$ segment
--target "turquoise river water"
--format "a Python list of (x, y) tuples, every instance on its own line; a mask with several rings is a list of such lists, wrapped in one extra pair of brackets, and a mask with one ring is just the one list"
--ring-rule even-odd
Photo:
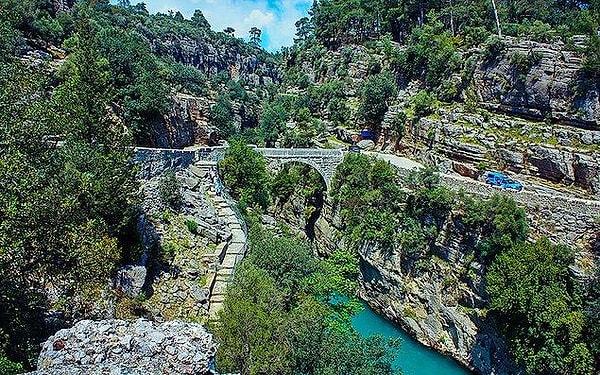
[(375, 334), (379, 334), (386, 338), (401, 338), (401, 345), (398, 351), (396, 360), (393, 364), (396, 368), (400, 368), (403, 375), (470, 375), (471, 372), (462, 367), (450, 358), (434, 351), (422, 345), (412, 338), (399, 328), (395, 326), (390, 322), (377, 314), (364, 303), (364, 309), (353, 318), (352, 324), (357, 331), (362, 335), (367, 336)]

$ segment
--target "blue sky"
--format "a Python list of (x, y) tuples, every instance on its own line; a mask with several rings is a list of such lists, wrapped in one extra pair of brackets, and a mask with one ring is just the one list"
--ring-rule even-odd
[[(262, 30), (262, 43), (264, 48), (273, 52), (284, 46), (290, 46), (293, 42), (295, 31), (295, 22), (300, 18), (306, 16), (308, 10), (314, 0), (174, 0), (170, 1), (160, 0), (144, 0), (150, 13), (160, 12), (165, 13), (170, 10), (179, 11), (187, 18), (191, 17), (195, 9), (201, 9), (214, 30), (220, 31), (229, 26), (233, 27), (236, 31), (235, 36), (247, 39), (250, 28), (254, 26)], [(138, 1), (131, 1), (132, 5)]]

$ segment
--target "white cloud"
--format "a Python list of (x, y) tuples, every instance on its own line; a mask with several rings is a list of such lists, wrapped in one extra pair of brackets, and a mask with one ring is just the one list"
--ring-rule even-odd
[(306, 16), (306, 11), (311, 5), (313, 0), (193, 0), (189, 1), (183, 0), (166, 1), (162, 0), (146, 0), (147, 7), (150, 12), (165, 12), (169, 10), (179, 10), (187, 18), (191, 17), (195, 9), (201, 9), (214, 30), (219, 31), (232, 26), (236, 31), (236, 36), (247, 38), (252, 27), (262, 28), (264, 39), (263, 46), (267, 49), (273, 51), (283, 46), (288, 46), (292, 44), (295, 33), (295, 22), (302, 17)]
[(259, 28), (271, 25), (275, 18), (274, 14), (271, 12), (264, 12), (258, 9), (253, 9), (250, 13), (244, 20), (245, 23), (254, 25)]

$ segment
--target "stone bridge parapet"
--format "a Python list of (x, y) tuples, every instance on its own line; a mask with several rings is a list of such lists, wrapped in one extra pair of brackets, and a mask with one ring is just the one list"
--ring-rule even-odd
[(296, 162), (311, 165), (322, 176), (328, 190), (330, 189), (332, 180), (336, 169), (343, 159), (343, 151), (338, 149), (287, 149), (265, 148), (257, 148), (256, 151), (260, 152), (271, 164), (276, 166), (291, 162)]

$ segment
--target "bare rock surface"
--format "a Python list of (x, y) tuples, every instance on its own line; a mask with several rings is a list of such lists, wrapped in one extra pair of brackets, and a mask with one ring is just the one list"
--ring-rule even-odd
[(217, 345), (212, 335), (201, 325), (176, 321), (167, 322), (159, 325), (148, 320), (138, 319), (137, 321), (107, 320), (98, 321), (82, 320), (71, 328), (60, 330), (43, 344), (41, 353), (38, 360), (38, 370), (28, 375), (74, 375), (109, 374), (113, 375), (172, 374), (186, 374), (203, 375), (214, 374), (213, 366)]

